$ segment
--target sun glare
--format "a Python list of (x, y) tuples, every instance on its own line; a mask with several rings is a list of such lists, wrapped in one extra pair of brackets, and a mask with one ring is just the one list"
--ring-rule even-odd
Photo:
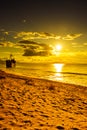
[(62, 46), (60, 45), (56, 45), (55, 48), (56, 51), (60, 51), (62, 48)]
[(62, 45), (58, 44), (54, 46), (52, 52), (53, 54), (58, 55), (59, 55), (61, 50), (62, 50)]

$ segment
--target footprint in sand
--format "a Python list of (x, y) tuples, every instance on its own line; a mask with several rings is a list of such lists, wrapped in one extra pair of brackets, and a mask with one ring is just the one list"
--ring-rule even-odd
[(64, 127), (62, 126), (57, 126), (56, 128), (59, 130), (64, 130)]
[(5, 79), (7, 77), (3, 76), (0, 76), (0, 79)]
[(2, 117), (0, 117), (0, 120), (4, 120), (4, 118)]
[(80, 130), (77, 128), (73, 128), (70, 130)]

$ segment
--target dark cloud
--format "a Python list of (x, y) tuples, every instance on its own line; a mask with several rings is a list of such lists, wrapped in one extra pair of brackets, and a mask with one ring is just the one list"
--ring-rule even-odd
[(27, 40), (23, 40), (18, 42), (19, 43), (30, 44), (39, 44), (36, 42)]
[(26, 48), (36, 49), (37, 47), (41, 46), (43, 46), (38, 43), (33, 41), (25, 40), (21, 40), (23, 41), (19, 41), (17, 44), (18, 46)]
[[(48, 50), (52, 48), (48, 45), (44, 43), (40, 43), (32, 41), (26, 40), (21, 40), (23, 41), (19, 41), (17, 44), (17, 45), (22, 46), (23, 46), (23, 45), (27, 47), (32, 47), (30, 48), (34, 47), (32, 48), (40, 47), (43, 47)], [(35, 47), (35, 46), (36, 46), (37, 47)]]
[[(44, 56), (52, 54), (50, 52), (52, 49), (49, 45), (45, 44), (41, 43), (43, 44), (39, 43), (33, 41), (23, 40), (24, 41), (19, 41), (18, 43), (21, 47), (26, 48), (24, 51), (23, 57), (24, 56)], [(20, 43), (21, 43), (21, 44), (20, 45)]]
[(36, 55), (36, 51), (33, 49), (25, 49), (24, 52), (23, 56), (32, 56)]
[(49, 52), (45, 50), (41, 51), (38, 52), (33, 49), (26, 49), (23, 55), (24, 56), (46, 56), (51, 54)]

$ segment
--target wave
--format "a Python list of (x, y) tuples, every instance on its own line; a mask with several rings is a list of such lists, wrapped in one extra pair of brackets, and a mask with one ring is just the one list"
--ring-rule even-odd
[(80, 73), (68, 72), (59, 72), (65, 74), (69, 74), (80, 75), (87, 75), (86, 73)]
[(40, 72), (41, 71), (45, 73), (50, 73), (48, 74), (53, 73), (65, 74), (70, 75), (78, 75), (87, 76), (87, 73), (83, 73), (75, 72), (58, 72), (53, 70), (49, 71), (44, 69), (36, 68), (38, 67), (34, 68), (35, 67), (31, 68), (33, 67), (27, 67), (21, 66), (23, 67), (18, 67), (15, 69), (25, 70), (32, 71), (36, 72), (36, 71)]
[[(78, 73), (74, 72), (76, 73), (72, 72), (53, 72), (53, 73), (66, 74), (78, 75), (82, 75), (87, 76), (87, 73)], [(47, 71), (50, 72), (52, 71)]]

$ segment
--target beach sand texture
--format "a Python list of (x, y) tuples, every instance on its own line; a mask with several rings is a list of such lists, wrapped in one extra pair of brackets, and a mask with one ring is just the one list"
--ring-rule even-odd
[(63, 83), (51, 81), (40, 79), (32, 78), (10, 74), (0, 71), (0, 130), (87, 130), (87, 87), (79, 86)]

